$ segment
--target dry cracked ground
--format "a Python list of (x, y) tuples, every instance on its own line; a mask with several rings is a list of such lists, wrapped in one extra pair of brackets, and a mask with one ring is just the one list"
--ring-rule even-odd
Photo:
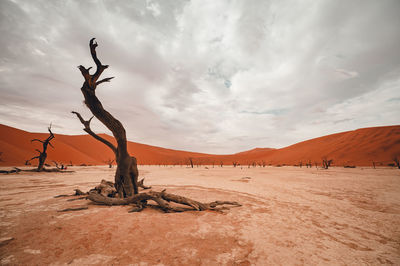
[[(73, 173), (25, 173), (0, 175), (0, 264), (5, 265), (315, 265), (372, 265), (389, 264), (400, 265), (400, 171), (395, 169), (343, 168), (332, 168), (328, 170), (287, 167), (246, 168), (236, 167), (201, 167), (197, 168), (146, 166), (140, 166), (141, 177), (146, 177), (146, 184), (159, 191), (165, 188), (170, 192), (190, 197), (200, 201), (229, 200), (238, 201), (244, 205), (222, 213), (208, 211), (204, 212), (166, 213), (150, 208), (138, 213), (129, 213), (129, 206), (117, 206), (111, 207), (94, 205), (85, 200), (68, 201), (71, 197), (53, 198), (60, 194), (72, 194), (74, 189), (88, 190), (98, 184), (101, 179), (113, 180), (113, 170), (103, 166), (90, 167), (72, 167)], [(84, 211), (58, 212), (64, 208), (88, 206)]]

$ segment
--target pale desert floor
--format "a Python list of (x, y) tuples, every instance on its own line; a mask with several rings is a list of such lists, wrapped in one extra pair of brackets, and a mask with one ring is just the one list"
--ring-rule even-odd
[[(113, 180), (114, 168), (100, 167), (73, 167), (74, 173), (22, 173), (11, 175), (0, 175), (0, 263), (7, 265), (89, 265), (310, 265), (359, 265), (400, 264), (400, 171), (395, 169), (355, 169), (333, 168), (326, 170), (288, 167), (244, 168), (202, 168), (140, 166), (141, 176), (146, 178), (146, 184), (159, 191), (166, 187), (168, 192), (189, 196), (200, 201), (227, 200), (237, 200), (244, 206), (232, 209), (224, 214), (208, 211), (204, 212), (164, 213), (154, 209), (146, 209), (140, 213), (128, 213), (130, 206), (118, 206), (112, 207), (92, 205), (87, 200), (69, 201), (65, 198), (52, 198), (60, 194), (72, 194), (75, 187), (85, 191), (99, 183), (101, 179)], [(67, 207), (76, 207), (88, 204), (90, 209), (73, 212), (56, 212)]]

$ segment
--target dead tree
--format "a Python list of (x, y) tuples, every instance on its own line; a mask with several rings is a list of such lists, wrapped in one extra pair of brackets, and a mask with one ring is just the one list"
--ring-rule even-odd
[(201, 203), (190, 199), (175, 195), (165, 193), (165, 191), (159, 192), (138, 193), (138, 176), (139, 174), (135, 157), (130, 156), (127, 147), (126, 131), (121, 122), (108, 112), (104, 108), (100, 101), (96, 95), (96, 89), (98, 85), (109, 81), (114, 77), (99, 79), (104, 70), (108, 68), (108, 65), (103, 65), (97, 57), (96, 48), (98, 45), (93, 37), (89, 43), (91, 55), (96, 65), (96, 73), (90, 74), (91, 67), (87, 68), (81, 65), (78, 67), (81, 73), (84, 78), (84, 82), (81, 88), (85, 101), (85, 103), (95, 117), (105, 125), (112, 133), (117, 143), (117, 147), (108, 141), (95, 134), (90, 128), (90, 121), (85, 121), (77, 112), (73, 112), (79, 119), (84, 126), (84, 130), (94, 138), (108, 146), (114, 152), (116, 159), (117, 167), (115, 175), (115, 183), (107, 183), (113, 192), (106, 195), (96, 190), (89, 192), (88, 199), (99, 204), (112, 205), (118, 205), (131, 204), (135, 205), (134, 211), (141, 211), (147, 204), (147, 200), (154, 200), (163, 211), (183, 211), (188, 209), (172, 206), (168, 203), (173, 202), (189, 206), (191, 210), (200, 210), (215, 209), (221, 205), (226, 205), (241, 206), (236, 202), (217, 201), (207, 204)]
[(392, 159), (394, 162), (396, 167), (397, 165), (398, 169), (400, 169), (400, 165), (399, 156), (395, 155), (394, 154)]
[(328, 169), (331, 165), (331, 162), (332, 164), (333, 160), (328, 160), (327, 158), (323, 158), (322, 161), (322, 166), (324, 169)]
[(26, 161), (25, 164), (27, 165), (31, 160), (38, 159), (39, 163), (38, 164), (37, 171), (40, 172), (44, 170), (45, 161), (47, 157), (47, 148), (49, 144), (52, 148), (54, 148), (50, 141), (55, 138), (55, 137), (51, 130), (51, 124), (48, 128), (49, 134), (50, 134), (48, 138), (44, 140), (34, 139), (31, 140), (31, 142), (37, 141), (38, 142), (42, 143), (43, 149), (42, 147), (42, 151), (41, 151), (38, 149), (35, 150), (40, 154)]
[(233, 165), (235, 168), (238, 164), (238, 162), (236, 161), (235, 162), (234, 160)]
[(111, 168), (113, 167), (113, 162), (116, 160), (112, 159), (113, 160), (109, 159), (106, 161), (104, 162), (107, 163), (110, 169)]
[(59, 164), (55, 161), (53, 160), (52, 162), (55, 164), (56, 168), (60, 170), (64, 170), (65, 168), (64, 164), (60, 164), (62, 165), (60, 167)]
[(78, 67), (81, 73), (84, 78), (84, 82), (81, 88), (85, 101), (84, 102), (94, 116), (104, 124), (112, 133), (117, 143), (117, 148), (111, 143), (92, 132), (89, 125), (92, 118), (88, 121), (80, 121), (84, 124), (86, 132), (96, 139), (102, 142), (110, 148), (116, 156), (117, 168), (115, 175), (115, 187), (117, 192), (117, 196), (121, 198), (128, 197), (138, 193), (138, 188), (137, 184), (138, 174), (137, 163), (136, 158), (130, 156), (128, 152), (127, 145), (126, 132), (121, 122), (104, 109), (100, 101), (96, 95), (96, 90), (97, 86), (106, 82), (108, 82), (114, 77), (99, 79), (104, 70), (108, 68), (108, 65), (103, 65), (98, 58), (96, 52), (96, 48), (98, 45), (93, 37), (89, 43), (91, 55), (96, 65), (96, 73), (90, 74), (91, 67), (87, 68), (81, 65)]
[(193, 159), (191, 158), (189, 158), (189, 161), (191, 168), (194, 168)]

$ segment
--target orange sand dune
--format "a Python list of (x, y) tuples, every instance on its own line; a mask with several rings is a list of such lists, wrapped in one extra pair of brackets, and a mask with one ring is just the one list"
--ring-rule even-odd
[[(396, 154), (400, 155), (400, 126), (366, 128), (330, 135), (302, 142), (280, 149), (258, 148), (243, 152), (230, 155), (214, 155), (181, 151), (163, 148), (132, 142), (127, 143), (130, 153), (137, 157), (139, 164), (187, 164), (189, 158), (193, 158), (195, 164), (217, 164), (231, 165), (235, 162), (245, 165), (255, 162), (260, 164), (263, 160), (266, 164), (279, 165), (291, 165), (309, 162), (320, 163), (323, 157), (334, 160), (334, 165), (340, 166), (345, 165), (371, 165), (373, 161), (386, 165), (392, 161), (392, 157)], [(95, 165), (103, 164), (114, 157), (110, 149), (88, 135), (82, 135), (74, 136), (55, 134), (55, 138), (52, 142), (54, 149), (49, 146), (47, 163), (54, 161), (65, 163)], [(29, 141), (34, 138), (43, 139), (47, 138), (48, 133), (31, 133), (0, 124), (0, 152), (2, 152), (0, 165), (4, 166), (23, 165), (25, 161), (36, 155), (35, 149), (41, 149), (41, 143)], [(113, 137), (101, 133), (101, 136), (113, 142)]]

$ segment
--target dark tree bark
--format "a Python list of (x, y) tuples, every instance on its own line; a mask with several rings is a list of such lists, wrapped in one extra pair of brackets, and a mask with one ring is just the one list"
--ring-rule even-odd
[(121, 198), (128, 197), (138, 193), (137, 179), (139, 174), (138, 171), (136, 158), (130, 156), (127, 149), (127, 145), (126, 132), (121, 122), (118, 120), (107, 111), (104, 108), (96, 95), (96, 89), (98, 85), (109, 81), (114, 77), (99, 79), (104, 70), (108, 68), (108, 65), (103, 65), (98, 58), (96, 52), (96, 48), (98, 45), (93, 37), (89, 43), (91, 55), (96, 65), (96, 70), (94, 74), (90, 74), (89, 71), (92, 67), (86, 68), (80, 64), (79, 68), (85, 81), (82, 86), (81, 90), (85, 99), (85, 103), (95, 117), (101, 121), (112, 133), (117, 143), (117, 147), (116, 147), (110, 143), (108, 145), (106, 140), (96, 137), (89, 132), (85, 126), (85, 131), (87, 132), (100, 141), (104, 143), (112, 149), (116, 155), (117, 169), (115, 175), (115, 187), (117, 192), (117, 196)]
[(51, 130), (51, 124), (48, 128), (48, 130), (50, 134), (48, 138), (44, 140), (34, 139), (31, 140), (31, 142), (37, 141), (38, 142), (42, 143), (43, 147), (42, 151), (41, 151), (38, 149), (35, 150), (40, 154), (26, 161), (25, 164), (27, 165), (31, 160), (38, 159), (38, 164), (37, 171), (40, 172), (44, 170), (45, 161), (47, 157), (47, 148), (49, 144), (52, 148), (54, 148), (50, 142), (51, 140), (55, 138), (55, 137)]

